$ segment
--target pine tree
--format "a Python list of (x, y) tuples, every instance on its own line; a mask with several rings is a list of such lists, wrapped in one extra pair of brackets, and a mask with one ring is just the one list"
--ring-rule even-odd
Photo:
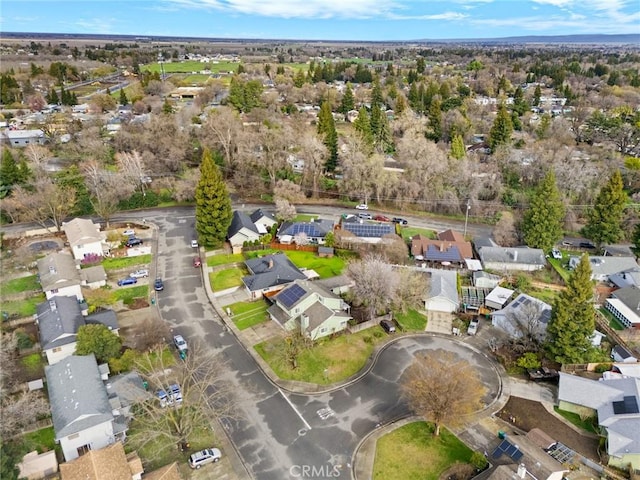
[(57, 105), (61, 102), (60, 101), (58, 94), (55, 88), (51, 88), (51, 89), (46, 99), (48, 103), (53, 105)]
[(338, 154), (338, 137), (330, 105), (328, 101), (323, 101), (320, 111), (318, 115), (317, 132), (323, 138), (323, 142), (329, 151), (329, 156), (326, 162), (325, 166), (328, 171), (333, 172), (337, 166)]
[(540, 104), (541, 96), (541, 90), (540, 85), (536, 85), (536, 87), (534, 91), (534, 95), (533, 104), (534, 106), (538, 106)]
[(200, 243), (206, 246), (220, 246), (224, 241), (232, 218), (231, 201), (221, 174), (209, 150), (205, 149), (202, 156), (202, 162), (200, 168), (200, 178), (195, 190), (196, 210), (196, 229)]
[(302, 87), (305, 83), (306, 81), (305, 74), (301, 69), (296, 72), (296, 73), (293, 80), (294, 86), (298, 88)]
[(358, 116), (353, 123), (354, 130), (359, 133), (359, 134), (363, 139), (372, 149), (373, 145), (373, 135), (371, 130), (371, 126), (368, 112), (364, 106), (362, 106), (359, 111)]
[(462, 136), (458, 134), (455, 134), (452, 139), (451, 145), (451, 149), (450, 153), (451, 157), (460, 160), (464, 158), (466, 154), (466, 148)]
[(346, 88), (344, 94), (342, 98), (341, 104), (339, 109), (340, 113), (346, 114), (347, 113), (355, 108), (355, 101), (352, 89), (350, 83), (347, 83)]
[(380, 81), (378, 76), (376, 76), (373, 83), (372, 87), (371, 98), (371, 103), (372, 109), (376, 105), (380, 106), (381, 108), (384, 107), (384, 99), (381, 86)]
[(623, 236), (622, 223), (624, 211), (627, 200), (627, 196), (623, 189), (623, 181), (620, 171), (616, 170), (605, 185), (601, 189), (596, 199), (593, 207), (588, 214), (588, 220), (583, 230), (583, 235), (594, 242), (599, 249), (605, 244), (614, 243), (620, 240)]
[(555, 173), (551, 170), (547, 174), (534, 193), (529, 204), (529, 208), (525, 211), (522, 226), (525, 241), (528, 246), (534, 248), (539, 248), (546, 252), (550, 251), (554, 245), (563, 235), (563, 223), (565, 212), (564, 206), (557, 186)]
[(129, 101), (123, 87), (120, 90), (119, 101), (122, 106), (126, 106), (129, 102)]
[(631, 248), (636, 257), (640, 257), (640, 223), (638, 223), (634, 228), (632, 238), (632, 246)]
[(511, 120), (511, 116), (505, 105), (501, 104), (498, 110), (497, 115), (489, 133), (489, 145), (492, 150), (501, 145), (505, 145), (509, 143), (513, 132), (513, 125)]
[(0, 162), (0, 199), (5, 197), (11, 192), (11, 187), (21, 181), (21, 174), (20, 169), (11, 152), (8, 148), (3, 148), (2, 155)]
[(581, 363), (587, 363), (592, 355), (594, 348), (591, 343), (591, 337), (595, 328), (595, 310), (593, 304), (593, 287), (591, 279), (591, 269), (588, 255), (584, 253), (577, 266), (567, 281), (567, 288), (557, 297), (547, 329), (547, 340), (546, 347), (552, 359), (562, 364)]
[(442, 125), (443, 121), (442, 118), (441, 101), (436, 99), (432, 101), (430, 106), (428, 115), (429, 123), (429, 130), (426, 137), (435, 142), (441, 141), (443, 132)]

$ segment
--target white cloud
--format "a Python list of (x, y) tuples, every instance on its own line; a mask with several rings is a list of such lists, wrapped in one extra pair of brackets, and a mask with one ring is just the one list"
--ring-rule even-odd
[(453, 21), (458, 21), (467, 19), (470, 15), (457, 12), (445, 12), (438, 14), (412, 15), (393, 14), (389, 14), (388, 18), (394, 20), (430, 20)]

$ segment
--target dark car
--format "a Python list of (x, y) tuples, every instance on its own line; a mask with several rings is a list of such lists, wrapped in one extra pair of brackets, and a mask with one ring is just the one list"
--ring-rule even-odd
[(390, 218), (383, 215), (375, 215), (372, 220), (384, 222), (389, 222), (391, 221)]
[(408, 223), (409, 222), (405, 219), (398, 217), (394, 217), (392, 221), (401, 225), (407, 225)]
[(380, 322), (380, 326), (388, 333), (394, 333), (396, 330), (395, 324), (392, 321), (388, 320), (381, 320)]
[(586, 241), (588, 242), (580, 242), (579, 246), (580, 248), (591, 249), (595, 249), (595, 245), (593, 243)]
[(164, 289), (164, 285), (162, 279), (160, 278), (156, 278), (154, 284), (154, 290), (157, 291), (161, 291)]
[(122, 286), (129, 285), (137, 284), (137, 278), (131, 277), (127, 277), (123, 279), (117, 281), (118, 286)]
[(142, 245), (143, 243), (142, 239), (136, 238), (137, 237), (132, 237), (128, 239), (126, 243), (126, 247), (130, 248), (131, 247), (139, 245)]

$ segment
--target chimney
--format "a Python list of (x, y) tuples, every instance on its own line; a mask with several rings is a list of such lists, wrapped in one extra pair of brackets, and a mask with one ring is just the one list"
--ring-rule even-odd
[(519, 478), (524, 479), (526, 476), (527, 470), (525, 465), (521, 463), (521, 465), (520, 463), (517, 470), (517, 474)]
[(440, 247), (440, 252), (445, 252), (446, 250), (444, 243), (445, 242), (441, 242)]
[(303, 313), (301, 316), (301, 322), (300, 320), (301, 326), (301, 330), (306, 331), (309, 326), (309, 318), (307, 314)]
[(271, 269), (272, 269), (274, 265), (273, 258), (270, 258), (268, 264), (268, 268)]

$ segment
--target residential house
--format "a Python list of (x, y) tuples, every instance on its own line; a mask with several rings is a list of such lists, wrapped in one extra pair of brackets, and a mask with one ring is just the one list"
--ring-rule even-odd
[(91, 267), (81, 269), (80, 271), (81, 285), (89, 287), (91, 289), (95, 289), (100, 288), (106, 285), (107, 281), (107, 275), (105, 270), (102, 265), (96, 265)]
[(327, 290), (315, 282), (303, 281), (298, 280), (287, 286), (272, 298), (273, 304), (268, 310), (270, 317), (286, 330), (290, 331), (298, 327), (305, 335), (314, 340), (345, 330), (348, 321), (352, 318), (348, 312), (349, 306), (338, 296)]
[(272, 212), (268, 212), (263, 210), (259, 208), (250, 214), (250, 218), (260, 234), (264, 234), (268, 233), (272, 226), (278, 223), (276, 217)]
[(559, 408), (586, 417), (597, 415), (598, 423), (602, 432), (607, 437), (606, 446), (609, 465), (626, 470), (640, 469), (640, 378), (629, 377), (625, 378), (601, 379), (597, 381), (560, 372), (558, 396)]
[(242, 278), (242, 280), (252, 300), (253, 299), (258, 299), (264, 296), (271, 296), (276, 292), (284, 288), (284, 286), (297, 280), (301, 280), (306, 278), (305, 274), (298, 269), (288, 258), (284, 253), (278, 253), (245, 261), (245, 265), (251, 274)]
[(61, 480), (141, 480), (144, 471), (141, 460), (136, 451), (126, 455), (124, 449), (122, 442), (117, 442), (103, 448), (89, 451), (85, 454), (73, 460), (60, 465), (60, 470)]
[(606, 256), (631, 257), (635, 257), (634, 253), (630, 246), (624, 245), (608, 245), (603, 247), (603, 255)]
[(352, 279), (345, 275), (340, 275), (331, 277), (317, 280), (316, 282), (326, 289), (337, 295), (340, 295), (349, 292), (354, 283)]
[(425, 302), (425, 310), (430, 311), (453, 313), (459, 309), (460, 303), (457, 286), (457, 272), (450, 270), (443, 270), (428, 268), (418, 270), (426, 272), (429, 278), (428, 286), (429, 290), (426, 295)]
[(551, 316), (552, 307), (544, 302), (526, 294), (520, 294), (510, 303), (502, 309), (491, 313), (492, 325), (508, 333), (511, 337), (518, 338), (527, 337), (541, 341), (546, 335), (546, 329)]
[(58, 295), (36, 306), (36, 322), (39, 328), (40, 345), (47, 358), (48, 364), (52, 365), (75, 353), (77, 334), (78, 330), (81, 326), (91, 324), (101, 324), (107, 326), (113, 333), (118, 334), (118, 324), (116, 315), (113, 310), (103, 310), (87, 316), (83, 315), (82, 307), (75, 297)]
[(439, 233), (437, 239), (430, 239), (421, 235), (412, 236), (411, 248), (411, 252), (415, 259), (419, 261), (424, 261), (430, 264), (453, 265), (460, 268), (465, 267), (465, 259), (469, 259), (473, 257), (472, 246), (470, 242), (465, 241), (462, 235), (452, 230), (448, 230)]
[(539, 270), (545, 267), (546, 261), (544, 253), (541, 249), (537, 249), (521, 247), (492, 247), (484, 246), (479, 249), (478, 253), (479, 257), (482, 262), (484, 269), (498, 271), (532, 271)]
[[(591, 279), (600, 282), (608, 281), (609, 277), (615, 274), (626, 271), (632, 271), (639, 267), (634, 257), (597, 256), (590, 256), (589, 260), (592, 272)], [(579, 262), (581, 257), (575, 256), (571, 256), (569, 259), (569, 269), (575, 269)]]
[(640, 289), (634, 286), (620, 288), (612, 292), (610, 298), (607, 298), (604, 306), (621, 324), (627, 328), (633, 328), (640, 329)]
[(92, 450), (103, 448), (117, 441), (123, 441), (126, 436), (127, 425), (117, 410), (112, 409), (102, 375), (94, 354), (84, 356), (70, 356), (55, 364), (45, 367), (45, 373), (56, 443), (59, 443), (66, 461), (70, 461)]
[(131, 409), (133, 405), (144, 402), (152, 397), (151, 393), (146, 390), (144, 381), (136, 371), (130, 372), (114, 376), (109, 378), (106, 386), (109, 397), (113, 407), (117, 408), (119, 412), (127, 418), (132, 418)]
[(611, 358), (616, 362), (623, 363), (629, 363), (631, 364), (639, 362), (637, 358), (633, 356), (632, 352), (623, 345), (617, 345), (613, 347), (611, 354)]
[(227, 233), (227, 237), (234, 253), (240, 253), (246, 242), (253, 242), (260, 239), (261, 234), (259, 232), (256, 226), (252, 221), (249, 215), (243, 212), (236, 210), (233, 214), (232, 220)]
[(45, 143), (46, 139), (43, 131), (39, 129), (13, 130), (7, 129), (4, 133), (5, 141), (12, 147), (25, 147), (29, 145), (41, 145)]
[(515, 291), (504, 287), (496, 286), (485, 298), (485, 307), (495, 310), (499, 310), (505, 307), (505, 306), (509, 301), (512, 297)]
[(75, 259), (81, 261), (90, 256), (102, 256), (109, 251), (108, 247), (105, 242), (105, 237), (104, 233), (100, 231), (100, 226), (95, 224), (89, 219), (76, 218), (68, 222), (63, 223), (62, 228), (71, 247), (73, 255)]
[(347, 241), (350, 243), (367, 243), (371, 244), (376, 243), (382, 243), (386, 240), (385, 236), (391, 235), (395, 235), (395, 225), (390, 223), (373, 223), (365, 222), (360, 218), (355, 221), (342, 221), (340, 226), (341, 230), (350, 232), (355, 237), (344, 238), (343, 241)]
[(621, 271), (608, 276), (608, 281), (618, 288), (633, 287), (640, 288), (640, 266), (638, 267), (634, 267), (630, 269)]
[(316, 219), (308, 222), (284, 222), (278, 230), (276, 237), (280, 243), (287, 244), (293, 243), (297, 235), (306, 235), (306, 241), (309, 243), (323, 245), (326, 234), (333, 231), (335, 223), (331, 220), (321, 219)]
[(48, 300), (56, 295), (67, 296), (75, 296), (79, 302), (84, 300), (81, 288), (82, 281), (79, 267), (72, 256), (66, 253), (62, 253), (54, 252), (42, 258), (37, 261), (38, 272), (40, 283)]

